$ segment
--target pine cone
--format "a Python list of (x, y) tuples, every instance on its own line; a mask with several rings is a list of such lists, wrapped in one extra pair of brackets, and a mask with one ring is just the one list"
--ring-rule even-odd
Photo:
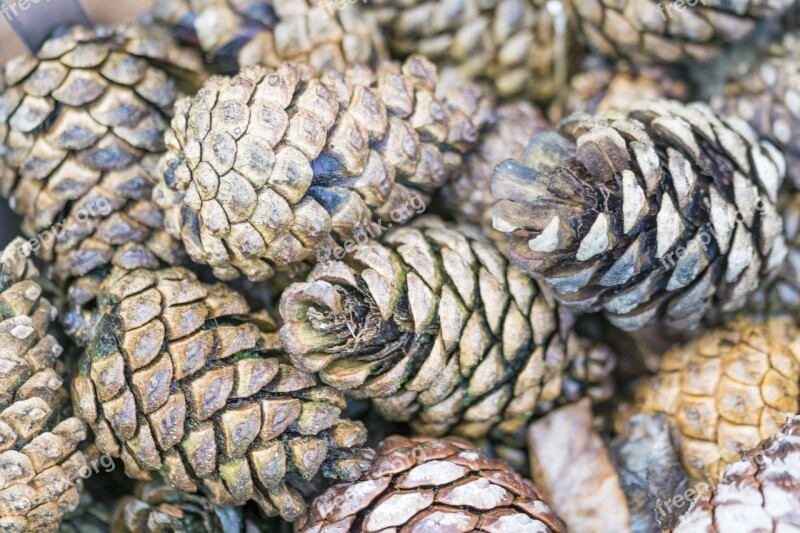
[(10, 198), (12, 208), (23, 216), (22, 230), (31, 239), (29, 246), (45, 260), (54, 263), (52, 274), (64, 287), (72, 286), (70, 297), (72, 306), (81, 307), (94, 296), (103, 268), (113, 264), (131, 268), (158, 264), (156, 257), (175, 263), (182, 252), (163, 230), (163, 214), (150, 200), (154, 179), (151, 175), (164, 148), (163, 133), (176, 98), (180, 95), (176, 78), (189, 82), (202, 74), (201, 62), (192, 52), (178, 47), (162, 30), (138, 25), (128, 25), (115, 28), (74, 28), (47, 41), (35, 57), (23, 56), (9, 62), (0, 76), (0, 194)]
[(505, 464), (491, 459), (467, 442), (453, 437), (438, 439), (394, 436), (385, 440), (378, 449), (378, 457), (372, 469), (357, 482), (335, 485), (314, 500), (307, 517), (299, 523), (299, 532), (340, 531), (362, 532), (373, 531), (407, 531), (411, 532), (478, 531), (492, 533), (519, 531), (548, 533), (566, 531), (564, 524), (550, 509), (534, 485), (517, 474)]
[(722, 481), (700, 497), (682, 518), (674, 533), (719, 533), (735, 531), (796, 531), (800, 526), (800, 477), (797, 472), (796, 466), (800, 460), (800, 416), (795, 416), (786, 421), (780, 431), (746, 452), (741, 459), (729, 466)]
[(775, 203), (785, 170), (784, 158), (772, 144), (760, 140), (742, 120), (717, 118), (705, 104), (684, 105), (673, 101), (639, 102), (628, 113), (610, 113), (605, 116), (574, 115), (560, 123), (559, 131), (535, 136), (527, 150), (536, 164), (528, 168), (509, 160), (496, 168), (491, 193), (500, 200), (493, 210), (494, 229), (507, 233), (511, 262), (552, 289), (559, 301), (577, 310), (603, 311), (614, 325), (632, 331), (659, 320), (677, 328), (693, 328), (715, 305), (726, 312), (742, 308), (762, 277), (774, 272), (786, 256), (785, 237)]
[(731, 2), (727, 0), (689, 0), (679, 5), (674, 1), (626, 0), (566, 0), (565, 4), (576, 33), (582, 36), (594, 51), (610, 57), (625, 57), (638, 64), (665, 63), (684, 61), (710, 62), (720, 55), (725, 46), (742, 41), (753, 33), (759, 22), (778, 19), (796, 0), (748, 0), (744, 2)]
[(243, 297), (223, 285), (205, 285), (183, 267), (160, 270), (113, 270), (103, 284), (92, 343), (81, 360), (71, 389), (78, 414), (92, 426), (100, 451), (123, 460), (128, 476), (148, 481), (156, 470), (175, 488), (190, 493), (202, 488), (217, 505), (240, 505), (253, 498), (269, 514), (292, 520), (304, 513), (304, 501), (292, 484), (308, 481), (320, 472), (327, 478), (355, 479), (369, 466), (371, 450), (357, 448), (367, 439), (364, 426), (338, 417), (345, 404), (344, 398), (329, 387), (320, 386), (316, 378), (287, 364), (278, 349), (278, 338), (267, 331), (274, 326), (267, 315), (251, 316)]
[(162, 161), (166, 183), (157, 189), (158, 203), (168, 210), (167, 230), (181, 238), (194, 262), (210, 265), (219, 279), (230, 280), (242, 273), (252, 280), (268, 279), (278, 270), (295, 274), (338, 250), (351, 239), (380, 235), (386, 223), (403, 223), (426, 208), (431, 193), (461, 169), (463, 156), (478, 139), (475, 121), (486, 121), (489, 103), (476, 86), (462, 87), (445, 102), (436, 96), (436, 69), (422, 57), (413, 57), (403, 64), (383, 62), (376, 76), (362, 67), (343, 74), (331, 70), (319, 77), (301, 79), (300, 65), (285, 64), (274, 72), (259, 67), (247, 68), (234, 78), (213, 77), (194, 99), (181, 101), (166, 142), (171, 152)]
[(48, 301), (42, 298), (42, 289), (34, 280), (38, 275), (33, 263), (27, 260), (23, 240), (17, 239), (6, 248), (0, 257), (0, 344), (2, 348), (0, 382), (0, 512), (0, 530), (11, 532), (36, 531), (57, 531), (63, 515), (76, 509), (83, 485), (82, 472), (87, 466), (86, 458), (78, 448), (88, 435), (86, 425), (71, 414), (68, 394), (53, 366), (63, 350), (56, 339), (47, 332), (56, 312)]
[(670, 350), (664, 356), (659, 374), (644, 384), (637, 394), (643, 411), (664, 413), (678, 431), (678, 441), (683, 463), (690, 477), (697, 480), (720, 473), (725, 465), (737, 461), (743, 452), (778, 430), (786, 417), (800, 412), (800, 331), (791, 316), (774, 316), (762, 324), (743, 317), (723, 327), (708, 331), (696, 341)]
[(413, 429), (423, 435), (439, 436), (452, 432), (470, 438), (480, 438), (492, 430), (510, 434), (524, 427), (533, 415), (585, 394), (606, 399), (612, 391), (609, 376), (615, 360), (604, 348), (590, 348), (570, 331), (570, 318), (546, 299), (535, 283), (509, 264), (497, 249), (476, 227), (447, 225), (435, 217), (425, 217), (409, 226), (387, 232), (380, 245), (372, 240), (358, 247), (345, 262), (321, 263), (305, 283), (296, 283), (285, 290), (281, 300), (281, 342), (298, 368), (318, 373), (325, 383), (359, 397), (371, 397), (381, 414), (393, 420), (411, 420)]
[(374, 66), (388, 57), (379, 26), (370, 12), (354, 2), (349, 2), (341, 9), (339, 0), (157, 0), (154, 11), (156, 20), (172, 29), (186, 43), (198, 43), (216, 71), (234, 74), (242, 67), (260, 64), (275, 67), (286, 60), (306, 62), (319, 71), (329, 68), (344, 70), (348, 64), (355, 63)]
[(566, 82), (570, 62), (569, 53), (574, 55), (572, 34), (568, 32), (566, 16), (562, 4), (543, 0), (491, 0), (487, 1), (457, 0), (444, 2), (436, 0), (371, 0), (366, 4), (376, 11), (378, 18), (389, 33), (388, 43), (394, 55), (401, 57), (411, 54), (422, 54), (440, 66), (449, 65), (455, 66), (470, 78), (489, 81), (501, 97), (530, 97), (537, 101), (549, 101)]

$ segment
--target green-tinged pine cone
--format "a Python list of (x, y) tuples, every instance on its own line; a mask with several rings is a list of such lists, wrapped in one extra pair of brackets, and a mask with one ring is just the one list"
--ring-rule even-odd
[(70, 304), (80, 307), (93, 297), (101, 276), (95, 274), (112, 264), (128, 267), (157, 266), (157, 257), (173, 263), (182, 253), (178, 245), (163, 230), (163, 214), (151, 201), (155, 170), (164, 147), (163, 136), (175, 101), (181, 93), (176, 79), (191, 85), (202, 77), (202, 63), (197, 55), (176, 45), (162, 29), (137, 25), (126, 25), (115, 28), (72, 28), (46, 41), (35, 57), (22, 56), (7, 63), (0, 76), (0, 194), (10, 198), (11, 207), (23, 217), (22, 230), (31, 240), (29, 246), (46, 261), (54, 263), (52, 274), (64, 287), (71, 285)]
[(55, 309), (42, 296), (42, 290), (35, 280), (38, 274), (32, 262), (27, 259), (24, 241), (17, 239), (4, 250), (0, 259), (0, 362), (2, 369), (0, 376), (0, 530), (7, 532), (57, 531), (62, 517), (77, 507), (83, 485), (83, 472), (88, 462), (78, 447), (87, 439), (88, 433), (85, 423), (71, 414), (69, 397), (61, 376), (53, 368), (62, 350), (57, 340), (47, 331), (56, 314)]
[(509, 264), (493, 243), (474, 226), (446, 224), (436, 217), (429, 216), (387, 233), (380, 244), (370, 240), (353, 251), (344, 262), (328, 262), (316, 267), (306, 283), (295, 283), (283, 292), (280, 309), (282, 318), (281, 341), (296, 367), (319, 374), (323, 381), (356, 397), (370, 397), (382, 415), (394, 420), (410, 420), (413, 429), (421, 435), (439, 436), (450, 433), (476, 439), (493, 432), (504, 435), (522, 429), (533, 416), (584, 395), (603, 400), (613, 392), (610, 377), (615, 358), (603, 347), (593, 347), (570, 331), (572, 324), (570, 316), (551, 304), (531, 279)]
[(281, 352), (271, 319), (265, 314), (251, 315), (243, 297), (222, 284), (205, 285), (186, 269), (174, 268), (159, 270), (113, 270), (104, 281), (95, 318), (94, 336), (81, 361), (71, 389), (77, 413), (93, 428), (100, 451), (123, 460), (128, 476), (146, 481), (159, 471), (174, 488), (189, 492), (204, 490), (217, 506), (240, 505), (253, 498), (267, 513), (293, 520), (305, 511), (303, 499), (293, 483), (302, 484), (320, 474), (329, 479), (355, 479), (369, 466), (372, 451), (360, 447), (366, 439), (366, 429), (360, 424), (339, 418), (346, 400), (330, 387), (321, 386), (315, 376), (293, 368)]
[(372, 13), (358, 2), (339, 0), (156, 0), (154, 12), (155, 19), (169, 28), (184, 42), (197, 44), (205, 54), (213, 69), (219, 72), (234, 74), (242, 67), (260, 64), (276, 68), (282, 61), (302, 61), (320, 71), (330, 68), (342, 70), (352, 63), (374, 66), (388, 57), (381, 30)]
[(464, 155), (477, 141), (479, 128), (491, 120), (491, 102), (476, 85), (461, 86), (440, 99), (435, 66), (418, 55), (402, 63), (384, 62), (375, 74), (361, 66), (344, 73), (330, 70), (320, 77), (304, 76), (298, 64), (286, 64), (275, 70), (249, 66), (234, 78), (213, 77), (194, 98), (180, 101), (166, 140), (169, 152), (162, 162), (165, 183), (156, 189), (157, 202), (167, 210), (166, 228), (175, 237), (180, 237), (194, 262), (210, 265), (219, 279), (230, 280), (241, 274), (253, 280), (264, 280), (283, 270), (295, 275), (323, 258), (338, 254), (350, 239), (378, 237), (387, 225), (403, 223), (425, 209), (432, 193), (462, 169)]
[(625, 330), (635, 330), (657, 321), (682, 329), (694, 328), (713, 310), (732, 311), (742, 308), (762, 278), (777, 270), (787, 253), (782, 221), (774, 206), (786, 169), (781, 151), (762, 139), (742, 120), (718, 117), (704, 103), (683, 104), (673, 101), (643, 101), (632, 106), (630, 111), (596, 116), (577, 114), (561, 122), (558, 131), (535, 136), (527, 148), (532, 166), (523, 166), (510, 160), (497, 166), (492, 183), (492, 194), (500, 200), (493, 209), (494, 228), (507, 234), (511, 262), (550, 288), (558, 301), (576, 310), (603, 311), (613, 324)]
[(699, 498), (682, 518), (674, 533), (710, 533), (772, 531), (796, 531), (800, 526), (800, 475), (796, 469), (800, 459), (800, 416), (792, 416), (783, 426), (781, 430), (746, 452), (742, 458), (728, 467), (721, 482)]
[(664, 0), (564, 0), (576, 33), (586, 41), (595, 52), (611, 57), (625, 57), (638, 64), (685, 62), (692, 61), (707, 63), (718, 57), (726, 46), (742, 41), (752, 34), (760, 22), (778, 19), (794, 4), (796, 0), (746, 0), (732, 2), (728, 0), (690, 0), (680, 3)]
[(243, 529), (242, 510), (238, 507), (219, 507), (202, 495), (181, 492), (158, 479), (147, 482), (140, 482), (137, 486), (134, 495), (123, 497), (117, 504), (111, 524), (113, 533), (241, 533)]
[(765, 323), (743, 318), (707, 332), (690, 344), (672, 349), (665, 354), (658, 375), (643, 384), (637, 393), (642, 411), (664, 413), (677, 432), (682, 461), (690, 477), (697, 481), (719, 474), (725, 466), (739, 459), (742, 453), (778, 430), (788, 416), (792, 416), (800, 411), (800, 331), (793, 318), (785, 315), (769, 318)]
[(742, 63), (740, 69), (731, 75), (731, 80), (726, 86), (723, 94), (716, 97), (712, 100), (716, 108), (723, 110), (731, 115), (736, 115), (748, 121), (754, 129), (784, 150), (789, 170), (788, 174), (792, 179), (796, 187), (800, 190), (800, 105), (797, 100), (800, 95), (800, 35), (795, 31), (785, 33), (781, 42), (775, 44), (768, 48), (758, 64)]
[(476, 531), (490, 533), (508, 533), (515, 532), (550, 533), (566, 531), (564, 524), (543, 500), (543, 496), (531, 481), (523, 478), (502, 462), (491, 459), (469, 443), (453, 437), (439, 439), (393, 436), (385, 440), (378, 449), (378, 457), (372, 469), (356, 482), (335, 485), (311, 502), (309, 513), (299, 524), (298, 531), (304, 533), (316, 533), (332, 531), (349, 532), (404, 531), (419, 533)]

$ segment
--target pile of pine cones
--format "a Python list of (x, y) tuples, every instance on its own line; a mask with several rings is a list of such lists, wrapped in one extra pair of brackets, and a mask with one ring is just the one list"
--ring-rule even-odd
[(35, 54), (12, 59), (0, 70), (0, 192), (21, 219), (19, 235), (0, 255), (0, 531), (361, 532), (735, 532), (800, 531), (800, 0), (647, 2), (643, 0), (157, 0), (153, 12), (115, 27), (60, 27)]

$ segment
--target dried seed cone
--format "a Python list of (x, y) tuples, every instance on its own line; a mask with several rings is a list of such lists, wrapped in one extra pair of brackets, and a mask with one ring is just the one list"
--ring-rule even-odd
[(170, 28), (185, 42), (198, 44), (217, 72), (235, 73), (242, 67), (260, 64), (275, 67), (282, 61), (303, 61), (320, 71), (330, 68), (344, 70), (348, 64), (355, 63), (374, 66), (388, 57), (380, 28), (372, 13), (357, 2), (347, 2), (343, 9), (339, 0), (156, 0), (154, 11), (156, 20)]
[(371, 470), (355, 483), (338, 484), (330, 488), (311, 503), (308, 515), (299, 524), (298, 531), (305, 533), (329, 531), (370, 532), (377, 531), (439, 532), (476, 531), (489, 533), (528, 532), (561, 532), (567, 529), (545, 502), (533, 483), (517, 474), (504, 463), (491, 459), (468, 442), (452, 437), (434, 439), (426, 437), (412, 438), (394, 436), (388, 438), (379, 446), (377, 459)]
[(762, 324), (743, 317), (723, 327), (711, 330), (687, 345), (670, 350), (664, 356), (660, 371), (652, 380), (645, 383), (637, 393), (643, 411), (664, 413), (678, 432), (678, 442), (683, 464), (689, 476), (697, 481), (721, 473), (725, 465), (735, 462), (743, 452), (780, 429), (787, 416), (794, 416), (800, 409), (800, 331), (791, 316), (774, 316)]
[(642, 0), (566, 0), (565, 4), (577, 34), (581, 35), (594, 51), (610, 57), (625, 57), (638, 64), (669, 63), (680, 61), (693, 61), (706, 63), (718, 57), (727, 45), (740, 42), (751, 35), (761, 21), (778, 19), (796, 0), (749, 0), (742, 2), (730, 2), (726, 0), (706, 0), (681, 4), (680, 11), (674, 2)]
[(774, 205), (786, 169), (782, 154), (740, 120), (719, 118), (703, 103), (684, 105), (674, 101), (643, 102), (635, 104), (628, 112), (594, 116), (577, 114), (561, 122), (558, 131), (535, 136), (527, 150), (535, 164), (527, 167), (510, 160), (496, 167), (491, 191), (499, 200), (493, 211), (494, 228), (507, 234), (511, 262), (552, 289), (559, 301), (578, 310), (602, 310), (617, 327), (633, 331), (658, 320), (681, 329), (694, 327), (715, 307), (728, 312), (742, 308), (762, 277), (776, 270), (787, 254), (781, 219)]
[(241, 273), (253, 280), (265, 280), (278, 271), (297, 272), (325, 257), (350, 238), (380, 235), (385, 223), (403, 223), (426, 207), (432, 193), (462, 168), (463, 156), (477, 142), (478, 126), (489, 120), (489, 101), (476, 86), (460, 87), (445, 99), (437, 97), (437, 70), (425, 59), (416, 55), (402, 64), (391, 62), (383, 63), (375, 74), (361, 67), (346, 72), (328, 71), (320, 77), (301, 77), (300, 65), (286, 64), (274, 71), (259, 67), (247, 68), (233, 78), (213, 77), (193, 99), (181, 101), (167, 137), (168, 153), (163, 160), (165, 184), (157, 189), (158, 203), (168, 210), (167, 230), (182, 239), (193, 261), (210, 265), (219, 279), (231, 280)]
[(683, 517), (674, 532), (679, 533), (720, 533), (730, 531), (791, 531), (800, 528), (800, 478), (795, 467), (800, 461), (800, 415), (789, 418), (778, 432), (746, 452), (742, 458), (728, 467), (722, 481), (711, 491), (702, 494)]
[(318, 265), (306, 283), (295, 283), (283, 292), (280, 308), (282, 319), (281, 342), (298, 368), (318, 373), (325, 383), (359, 397), (370, 397), (382, 415), (394, 420), (409, 420), (418, 434), (438, 436), (451, 432), (470, 438), (480, 438), (493, 430), (501, 434), (517, 432), (537, 413), (545, 412), (558, 404), (585, 394), (600, 399), (611, 394), (609, 375), (615, 361), (607, 349), (591, 347), (570, 332), (570, 317), (549, 302), (533, 281), (511, 265), (477, 227), (448, 225), (435, 217), (423, 217), (409, 226), (388, 231), (381, 244), (371, 241), (357, 248), (345, 263), (331, 262)]
[(0, 255), (0, 337), (2, 372), (0, 376), (0, 530), (9, 532), (56, 531), (63, 516), (77, 507), (83, 484), (81, 473), (88, 462), (78, 447), (88, 437), (85, 422), (71, 415), (69, 396), (53, 366), (63, 350), (56, 339), (48, 333), (48, 328), (56, 313), (48, 301), (42, 298), (42, 290), (35, 280), (38, 274), (32, 262), (26, 260), (22, 239), (16, 239)]
[(329, 478), (355, 479), (369, 464), (371, 450), (359, 448), (367, 436), (362, 424), (339, 419), (345, 404), (343, 396), (283, 361), (267, 315), (251, 316), (243, 297), (223, 285), (205, 285), (184, 268), (156, 270), (113, 270), (103, 284), (93, 341), (82, 358), (71, 389), (78, 414), (92, 426), (101, 452), (123, 459), (128, 476), (147, 481), (158, 470), (170, 485), (185, 492), (205, 491), (216, 505), (240, 505), (253, 498), (268, 513), (292, 520), (304, 513), (304, 501), (292, 483), (310, 480), (320, 473)]

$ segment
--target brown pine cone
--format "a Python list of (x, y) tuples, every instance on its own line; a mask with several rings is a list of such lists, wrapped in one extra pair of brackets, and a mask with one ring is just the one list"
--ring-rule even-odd
[(349, 1), (340, 9), (341, 0), (156, 0), (154, 11), (155, 19), (172, 30), (182, 41), (199, 45), (215, 71), (234, 74), (242, 67), (260, 64), (276, 68), (283, 61), (299, 61), (307, 63), (319, 71), (331, 68), (344, 71), (348, 64), (355, 63), (374, 66), (388, 57), (380, 28), (372, 14), (356, 2)]
[(292, 483), (304, 483), (320, 473), (329, 479), (355, 479), (369, 466), (372, 451), (358, 447), (367, 439), (364, 425), (339, 418), (346, 401), (330, 387), (321, 386), (314, 376), (291, 367), (279, 351), (277, 335), (268, 333), (275, 326), (266, 314), (251, 316), (243, 297), (222, 284), (206, 285), (183, 267), (158, 270), (113, 270), (104, 281), (96, 310), (94, 336), (81, 360), (71, 388), (78, 414), (92, 426), (100, 451), (123, 460), (128, 476), (148, 481), (157, 470), (176, 489), (188, 492), (205, 491), (216, 505), (241, 505), (253, 498), (269, 515), (279, 515), (290, 521), (304, 513), (304, 501)]
[(741, 309), (760, 281), (779, 267), (787, 253), (782, 221), (774, 206), (786, 168), (780, 150), (760, 139), (744, 121), (717, 117), (705, 103), (682, 104), (674, 101), (642, 101), (628, 111), (596, 116), (577, 114), (561, 122), (558, 131), (535, 136), (527, 150), (535, 164), (528, 168), (510, 160), (496, 167), (491, 193), (500, 200), (493, 209), (494, 228), (507, 234), (511, 262), (552, 289), (558, 301), (577, 310), (603, 311), (613, 324), (625, 330), (636, 330), (659, 320), (682, 329), (695, 328), (714, 307), (727, 311)]
[(62, 351), (58, 341), (48, 333), (50, 322), (56, 317), (55, 309), (42, 296), (42, 290), (35, 280), (38, 274), (32, 262), (28, 261), (23, 239), (17, 239), (4, 250), (0, 259), (0, 360), (2, 367), (0, 374), (0, 528), (4, 532), (57, 531), (62, 517), (77, 507), (88, 462), (78, 447), (88, 438), (86, 424), (71, 414), (69, 397), (60, 376), (53, 368)]
[(162, 29), (137, 25), (125, 25), (113, 29), (76, 27), (46, 41), (35, 57), (23, 56), (9, 62), (0, 76), (0, 194), (10, 198), (12, 208), (23, 217), (22, 230), (31, 240), (28, 246), (45, 260), (54, 263), (52, 274), (64, 287), (72, 285), (71, 304), (81, 306), (93, 297), (103, 268), (112, 264), (131, 268), (158, 265), (157, 257), (172, 263), (182, 255), (178, 245), (162, 230), (163, 214), (150, 200), (155, 179), (151, 176), (164, 149), (163, 134), (175, 100), (181, 94), (177, 79), (190, 85), (202, 75), (202, 63), (192, 51), (178, 47)]
[(539, 101), (549, 101), (566, 82), (570, 63), (570, 54), (575, 55), (573, 36), (568, 30), (566, 14), (561, 3), (544, 0), (492, 0), (479, 2), (472, 0), (370, 0), (366, 6), (376, 11), (378, 18), (389, 34), (388, 43), (393, 54), (401, 58), (409, 54), (420, 54), (429, 58), (439, 66), (455, 66), (469, 78), (489, 81), (501, 97), (527, 97)]
[(674, 533), (709, 533), (775, 531), (797, 531), (800, 527), (800, 475), (796, 469), (800, 459), (800, 415), (788, 419), (781, 430), (745, 453), (742, 458), (728, 467), (722, 480), (718, 486), (710, 486), (713, 490), (702, 494), (682, 518)]
[(349, 532), (406, 531), (411, 533), (471, 531), (491, 533), (527, 532), (546, 533), (567, 531), (565, 525), (550, 509), (533, 483), (517, 474), (504, 463), (490, 459), (468, 442), (453, 437), (434, 439), (426, 437), (412, 438), (393, 436), (385, 440), (378, 449), (378, 456), (373, 468), (355, 483), (338, 484), (330, 488), (311, 503), (309, 513), (299, 524), (298, 532), (315, 533), (332, 531)]
[(642, 411), (664, 413), (678, 432), (678, 441), (683, 463), (690, 477), (697, 480), (720, 473), (725, 465), (738, 460), (742, 453), (778, 430), (786, 418), (800, 412), (800, 331), (791, 316), (773, 316), (763, 323), (742, 317), (724, 327), (711, 330), (687, 345), (671, 349), (664, 355), (660, 372), (637, 391)]
[(670, 0), (565, 0), (565, 4), (576, 33), (582, 36), (594, 51), (610, 57), (624, 57), (638, 64), (667, 63), (682, 61), (694, 61), (706, 63), (718, 57), (727, 45), (740, 42), (752, 34), (760, 22), (778, 19), (794, 4), (796, 0), (749, 0), (732, 2), (728, 0), (686, 0), (680, 3)]
[(572, 323), (567, 313), (551, 304), (534, 282), (512, 266), (477, 227), (449, 225), (431, 215), (385, 234), (381, 244), (370, 241), (358, 247), (345, 261), (320, 264), (305, 283), (296, 283), (285, 290), (281, 300), (281, 341), (296, 367), (319, 374), (323, 381), (356, 397), (370, 397), (382, 415), (394, 420), (410, 421), (416, 433), (438, 437), (451, 432), (470, 438), (480, 438), (493, 430), (500, 434), (518, 432), (536, 414), (583, 395), (605, 400), (612, 392), (610, 377), (615, 358), (604, 348), (589, 346), (570, 331)]
[(425, 209), (432, 193), (462, 168), (463, 155), (476, 144), (479, 126), (490, 119), (490, 103), (477, 86), (460, 87), (445, 98), (437, 97), (437, 71), (425, 58), (414, 56), (401, 65), (394, 62), (383, 63), (376, 74), (358, 66), (348, 72), (328, 71), (320, 77), (301, 76), (300, 65), (286, 64), (274, 71), (259, 67), (247, 68), (233, 78), (213, 77), (194, 98), (181, 101), (166, 140), (169, 152), (162, 162), (166, 182), (157, 189), (157, 202), (167, 210), (167, 231), (182, 239), (193, 261), (210, 265), (219, 279), (234, 279), (241, 273), (253, 280), (266, 280), (280, 270), (295, 274), (339, 251), (351, 239), (377, 237), (388, 225), (402, 223)]

